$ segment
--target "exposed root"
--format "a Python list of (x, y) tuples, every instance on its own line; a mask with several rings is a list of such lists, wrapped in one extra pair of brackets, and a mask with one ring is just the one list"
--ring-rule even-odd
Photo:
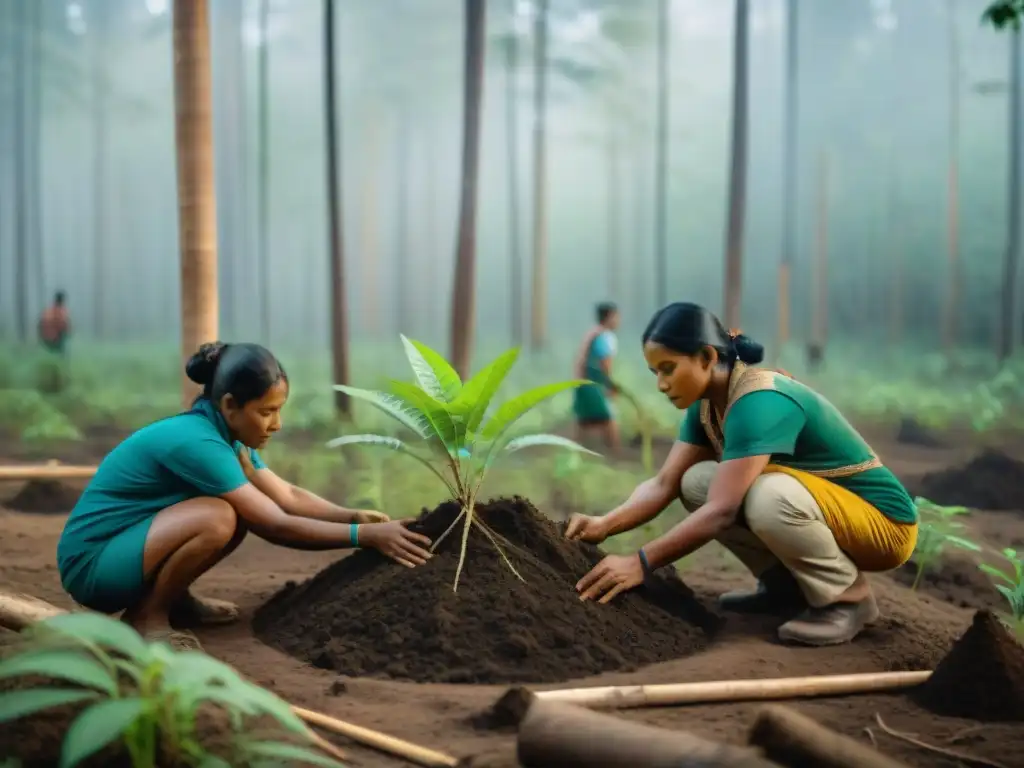
[(441, 543), (451, 532), (466, 513), (465, 507), (462, 508), (459, 514), (451, 524), (431, 545), (430, 550), (432, 554)]
[(960, 751), (932, 745), (887, 726), (882, 719), (880, 714), (876, 713), (875, 718), (879, 726), (884, 732), (893, 737), (930, 752), (944, 756), (970, 765), (981, 766), (985, 768), (1008, 768), (1007, 765), (988, 759), (970, 755)]
[(525, 583), (525, 579), (520, 574), (513, 565), (503, 550), (496, 537), (497, 535), (488, 528), (488, 526), (478, 519), (476, 523), (491, 542), (505, 563), (516, 577)]

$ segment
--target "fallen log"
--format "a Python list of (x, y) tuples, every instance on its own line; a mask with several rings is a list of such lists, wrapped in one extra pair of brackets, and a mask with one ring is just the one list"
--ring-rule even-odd
[(824, 676), (722, 681), (670, 684), (613, 686), (539, 691), (536, 695), (543, 700), (596, 708), (630, 708), (656, 706), (833, 696), (894, 690), (912, 687), (925, 682), (931, 675), (931, 671), (903, 671)]
[(63, 465), (56, 462), (43, 465), (16, 465), (0, 466), (0, 481), (64, 480), (70, 480), (91, 479), (95, 473), (97, 468), (93, 466)]
[(749, 734), (748, 743), (761, 749), (768, 758), (786, 766), (812, 765), (816, 768), (908, 768), (905, 764), (889, 757), (875, 749), (834, 731), (799, 713), (790, 708), (778, 705), (770, 705), (760, 710)]
[(523, 768), (780, 768), (775, 764), (763, 758), (756, 749), (721, 744), (703, 739), (687, 732), (677, 732), (630, 721), (567, 704), (542, 700), (522, 688), (513, 688), (494, 706), (496, 718), (518, 725), (517, 758)]
[[(455, 768), (460, 762), (453, 756), (437, 751), (315, 711), (289, 705), (292, 711), (309, 725), (320, 727), (346, 737), (355, 742), (429, 768)], [(47, 602), (25, 594), (0, 591), (0, 627), (19, 631), (39, 621), (67, 612)], [(327, 753), (339, 758), (343, 753), (336, 747), (311, 731), (312, 740)]]

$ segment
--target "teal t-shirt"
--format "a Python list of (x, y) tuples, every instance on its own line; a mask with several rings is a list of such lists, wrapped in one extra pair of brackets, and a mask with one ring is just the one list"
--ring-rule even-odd
[[(85, 566), (90, 557), (112, 538), (141, 522), (151, 520), (161, 510), (189, 499), (204, 496), (221, 496), (243, 486), (248, 482), (237, 456), (242, 444), (231, 441), (226, 423), (213, 403), (201, 398), (189, 411), (157, 421), (135, 432), (113, 449), (100, 463), (95, 474), (70, 514), (60, 538), (57, 549), (58, 568), (63, 577), (74, 578), (77, 569)], [(256, 450), (249, 450), (252, 463), (257, 470), (267, 467)]]
[(614, 333), (608, 329), (595, 336), (589, 347), (585, 368), (585, 377), (590, 381), (607, 386), (610, 382), (602, 366), (603, 361), (614, 357), (617, 351), (617, 339)]
[[(769, 454), (772, 463), (800, 470), (820, 472), (857, 465), (872, 458), (872, 451), (864, 439), (829, 401), (808, 387), (787, 377), (775, 375), (773, 388), (757, 390), (741, 396), (730, 407), (722, 428), (723, 443), (721, 461)], [(862, 498), (892, 520), (903, 523), (914, 523), (918, 517), (916, 506), (904, 487), (888, 468), (876, 466), (854, 474), (828, 479)], [(688, 408), (680, 427), (679, 441), (714, 448), (700, 419), (701, 400)]]

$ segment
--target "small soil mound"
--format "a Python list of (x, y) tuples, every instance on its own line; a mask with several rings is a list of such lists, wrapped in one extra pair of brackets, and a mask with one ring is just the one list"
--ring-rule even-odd
[(941, 505), (957, 505), (986, 510), (1024, 510), (1024, 464), (999, 451), (988, 449), (962, 467), (926, 474), (913, 486), (917, 494)]
[[(392, 563), (373, 550), (361, 550), (335, 563), (302, 585), (289, 584), (258, 610), (254, 618), (254, 632), (263, 641), (313, 665), (351, 676), (386, 677), (424, 682), (482, 683), (555, 682), (613, 670), (627, 670), (696, 652), (721, 623), (671, 571), (651, 578), (648, 583), (603, 605), (580, 601), (574, 585), (604, 555), (598, 548), (565, 540), (558, 527), (520, 497), (479, 504), (475, 513), (497, 539), (523, 579), (516, 578), (486, 535), (476, 524), (470, 531), (466, 561), (456, 594), (452, 588), (461, 539), (462, 521), (442, 543), (429, 563), (412, 571)], [(429, 512), (425, 510), (412, 527), (436, 541), (458, 515), (459, 505), (450, 501)]]
[[(973, 609), (995, 608), (1005, 603), (1002, 597), (993, 587), (992, 582), (978, 567), (975, 563), (965, 558), (947, 557), (923, 573), (918, 588), (919, 592), (929, 594), (958, 607)], [(906, 587), (912, 586), (917, 574), (917, 565), (910, 561), (890, 574), (894, 581)]]
[(80, 490), (69, 487), (55, 480), (32, 480), (25, 483), (21, 490), (4, 505), (8, 508), (20, 512), (39, 514), (65, 514), (71, 511), (77, 502), (81, 494)]
[(987, 722), (1010, 721), (1024, 721), (1024, 650), (998, 618), (988, 611), (977, 611), (970, 627), (940, 662), (929, 679), (916, 694), (921, 705), (935, 713), (946, 716), (967, 718)]
[(912, 418), (902, 418), (896, 436), (896, 441), (902, 444), (931, 448), (939, 448), (944, 447), (944, 443), (940, 440), (928, 429)]

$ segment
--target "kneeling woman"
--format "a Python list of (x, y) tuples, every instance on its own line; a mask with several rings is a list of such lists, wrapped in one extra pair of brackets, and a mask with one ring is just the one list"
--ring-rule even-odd
[(123, 618), (149, 639), (162, 639), (179, 648), (199, 646), (191, 632), (171, 631), (171, 626), (224, 624), (238, 617), (237, 607), (227, 602), (200, 599), (189, 592), (190, 584), (239, 546), (248, 531), (279, 545), (310, 550), (372, 546), (408, 568), (427, 562), (430, 540), (377, 512), (345, 509), (284, 481), (265, 466), (258, 452), (281, 426), (281, 410), (289, 394), (288, 378), (276, 358), (259, 344), (205, 344), (186, 366), (187, 376), (204, 387), (191, 410), (147, 425), (127, 438), (105, 457), (66, 522), (56, 551), (63, 587), (78, 604), (107, 614), (123, 612)]
[(794, 616), (778, 629), (782, 640), (810, 645), (833, 645), (851, 640), (880, 613), (863, 572), (895, 570), (912, 556), (918, 532), (916, 507), (905, 489), (834, 406), (817, 393), (780, 372), (751, 367), (762, 360), (763, 349), (745, 336), (727, 333), (714, 315), (695, 304), (675, 303), (656, 313), (643, 336), (644, 354), (661, 392), (685, 413), (678, 439), (657, 476), (641, 484), (625, 503), (603, 517), (574, 516), (567, 529), (567, 537), (595, 543), (650, 521), (679, 496), (691, 514), (673, 529), (642, 547), (635, 556), (607, 556), (576, 585), (582, 599), (605, 601), (642, 583), (645, 573), (674, 562), (715, 539), (732, 551), (760, 580), (756, 591), (724, 594), (719, 600), (723, 609)]

